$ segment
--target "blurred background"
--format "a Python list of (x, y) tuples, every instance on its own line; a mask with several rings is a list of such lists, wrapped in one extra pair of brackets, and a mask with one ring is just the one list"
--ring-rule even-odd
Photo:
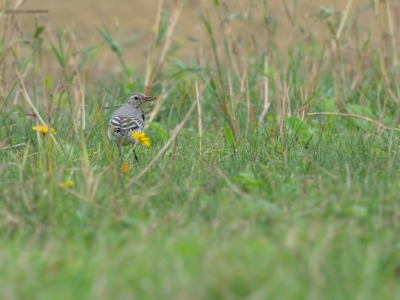
[[(102, 21), (114, 35), (116, 26), (119, 28), (119, 36), (126, 61), (137, 70), (144, 69), (146, 52), (154, 31), (158, 10), (161, 5), (165, 11), (172, 10), (173, 5), (178, 5), (177, 1), (171, 0), (158, 1), (154, 0), (146, 1), (118, 0), (114, 1), (102, 0), (29, 0), (22, 3), (17, 1), (18, 10), (48, 10), (48, 13), (42, 13), (36, 21), (54, 29), (59, 28), (69, 28), (76, 31), (76, 44), (82, 46), (103, 42), (96, 28), (102, 28)], [(375, 1), (363, 0), (297, 0), (276, 1), (254, 0), (229, 0), (220, 3), (225, 16), (230, 16), (225, 20), (230, 23), (231, 34), (239, 39), (247, 35), (243, 24), (247, 23), (251, 25), (252, 34), (256, 35), (259, 41), (266, 44), (266, 18), (276, 23), (276, 45), (280, 52), (285, 54), (287, 48), (296, 38), (296, 33), (300, 31), (312, 33), (313, 39), (322, 40), (332, 37), (328, 32), (328, 26), (321, 26), (321, 23), (316, 21), (317, 17), (324, 13), (342, 14), (347, 5), (351, 5), (351, 15), (359, 14), (358, 26), (368, 26), (367, 20), (373, 17), (371, 6)], [(214, 8), (214, 0), (188, 0), (183, 1), (184, 5), (179, 16), (174, 34), (173, 41), (177, 49), (177, 55), (182, 58), (195, 56), (197, 45), (194, 41), (199, 38), (209, 42), (201, 17), (208, 9), (214, 28), (219, 28), (217, 12)], [(23, 13), (18, 15), (18, 19), (21, 23), (21, 28), (26, 31), (34, 30), (35, 13)], [(104, 47), (99, 54), (101, 64), (108, 66), (114, 64), (117, 59), (109, 50)], [(216, 32), (217, 39), (220, 34)]]

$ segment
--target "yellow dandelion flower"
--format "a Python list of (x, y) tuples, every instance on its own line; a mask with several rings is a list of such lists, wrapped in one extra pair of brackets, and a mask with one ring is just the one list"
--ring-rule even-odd
[(147, 147), (149, 147), (151, 143), (150, 144), (150, 140), (145, 134), (145, 132), (141, 132), (133, 131), (132, 134), (132, 138), (136, 140), (138, 143), (143, 145)]
[(68, 180), (62, 183), (60, 183), (58, 184), (62, 187), (68, 188), (74, 186), (74, 182), (70, 180)]
[(128, 173), (129, 171), (129, 164), (125, 162), (121, 165), (121, 171), (124, 175)]
[[(48, 133), (48, 129), (45, 126), (41, 125), (39, 126), (33, 126), (32, 129), (36, 131), (39, 131), (42, 135), (46, 135)], [(56, 134), (56, 132), (54, 128), (52, 128), (50, 129), (53, 134)]]

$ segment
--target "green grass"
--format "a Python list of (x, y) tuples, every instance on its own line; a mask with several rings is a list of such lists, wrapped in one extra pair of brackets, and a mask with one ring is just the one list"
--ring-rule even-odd
[[(38, 28), (29, 44), (14, 44), (3, 38), (2, 67), (4, 97), (0, 102), (0, 299), (363, 299), (393, 299), (400, 291), (400, 201), (400, 142), (398, 130), (398, 67), (392, 63), (397, 51), (394, 44), (383, 46), (354, 38), (357, 18), (349, 15), (341, 37), (318, 42), (307, 31), (308, 39), (293, 42), (293, 48), (281, 55), (274, 46), (280, 40), (274, 34), (274, 24), (267, 22), (264, 29), (270, 42), (268, 52), (257, 46), (263, 41), (251, 36), (240, 42), (225, 33), (212, 42), (219, 28), (212, 28), (207, 12), (201, 19), (209, 38), (199, 42), (204, 51), (204, 60), (185, 62), (174, 56), (173, 30), (164, 13), (152, 45), (147, 71), (133, 75), (120, 47), (106, 27), (100, 30), (102, 37), (121, 62), (121, 72), (117, 77), (110, 73), (95, 81), (98, 45), (80, 50), (66, 46), (71, 33), (59, 31), (57, 37)], [(138, 147), (139, 164), (134, 164), (127, 148), (122, 159), (106, 136), (108, 120), (113, 110), (101, 108), (120, 104), (132, 90), (160, 96), (159, 106), (143, 108), (152, 119), (146, 132), (152, 143), (149, 148)], [(58, 131), (53, 140), (49, 135), (43, 137), (31, 128), (42, 123), (30, 114), (37, 108), (46, 125)], [(342, 19), (324, 15), (315, 21), (336, 31)], [(51, 68), (40, 56), (45, 51), (59, 66)], [(262, 121), (265, 91), (269, 96), (270, 106)], [(131, 163), (126, 175), (120, 170), (123, 162)], [(15, 69), (4, 66), (13, 57), (16, 61)], [(251, 28), (252, 20), (238, 20), (245, 26)], [(170, 57), (160, 61), (164, 46)], [(379, 14), (376, 22), (385, 21), (389, 16)], [(333, 115), (306, 115), (306, 113), (327, 112)], [(4, 34), (11, 31), (9, 23), (4, 22)], [(216, 5), (219, 17), (224, 20), (224, 12)], [(75, 182), (71, 188), (62, 185), (68, 180)], [(382, 33), (390, 33), (390, 28), (382, 26)], [(172, 18), (180, 6), (171, 10)], [(336, 44), (336, 51), (326, 49)], [(173, 130), (183, 123), (181, 131)]]

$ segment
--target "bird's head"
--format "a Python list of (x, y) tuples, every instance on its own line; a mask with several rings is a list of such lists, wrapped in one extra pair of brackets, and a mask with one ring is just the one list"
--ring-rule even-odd
[(156, 100), (157, 98), (158, 97), (151, 96), (147, 96), (143, 94), (139, 93), (134, 93), (127, 97), (125, 104), (129, 105), (133, 107), (138, 108), (144, 103), (148, 101)]

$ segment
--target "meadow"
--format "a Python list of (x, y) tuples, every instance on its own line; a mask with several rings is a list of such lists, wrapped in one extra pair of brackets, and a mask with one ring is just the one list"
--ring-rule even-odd
[[(350, 4), (342, 12), (324, 6), (310, 17), (310, 26), (324, 28), (326, 35), (316, 38), (309, 27), (297, 25), (295, 11), (288, 9), (286, 15), (276, 17), (269, 14), (268, 1), (263, 1), (263, 25), (254, 31), (251, 11), (229, 13), (224, 4), (217, 1), (198, 15), (199, 34), (189, 38), (197, 50), (192, 57), (177, 55), (182, 42), (173, 37), (183, 3), (178, 1), (174, 5), (158, 10), (146, 50), (146, 68), (142, 71), (135, 70), (127, 61), (118, 28), (98, 27), (101, 43), (87, 42), (86, 47), (77, 47), (77, 33), (72, 27), (55, 28), (38, 20), (32, 33), (18, 26), (18, 17), (6, 3), (0, 14), (0, 299), (395, 299), (400, 293), (400, 199), (399, 110), (400, 104), (397, 20), (399, 4), (394, 1), (372, 1), (356, 8)], [(112, 113), (134, 91), (159, 97), (156, 102), (142, 107), (147, 116), (146, 135), (151, 139), (150, 147), (137, 146), (138, 164), (127, 147), (121, 158), (107, 136), (108, 121)], [(282, 51), (279, 47), (279, 18), (287, 18), (292, 25), (291, 43)], [(115, 66), (98, 73), (100, 50), (118, 58)], [(359, 21), (364, 14), (371, 20), (362, 26)], [(231, 30), (232, 25), (242, 28), (240, 32)]]

